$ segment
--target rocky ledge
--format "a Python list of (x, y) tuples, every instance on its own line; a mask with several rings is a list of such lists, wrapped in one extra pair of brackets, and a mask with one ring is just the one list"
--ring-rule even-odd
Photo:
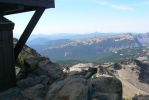
[(0, 100), (122, 100), (122, 86), (121, 81), (113, 77), (107, 77), (103, 76), (96, 78), (90, 78), (97, 72), (97, 68), (91, 68), (87, 70), (76, 71), (70, 73), (62, 70), (65, 69), (61, 65), (53, 63), (47, 58), (40, 56), (33, 56), (29, 55), (31, 56), (27, 56), (17, 75), (17, 82), (16, 87), (10, 89), (2, 93), (0, 93)]

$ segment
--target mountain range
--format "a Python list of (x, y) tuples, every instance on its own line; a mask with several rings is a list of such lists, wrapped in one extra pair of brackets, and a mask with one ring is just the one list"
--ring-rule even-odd
[[(97, 92), (95, 93), (99, 96), (100, 100), (102, 96), (97, 93), (100, 93), (104, 95), (104, 97), (109, 97), (109, 100), (111, 100), (111, 94), (115, 97), (115, 92), (114, 94), (113, 91), (123, 88), (123, 92), (122, 91), (116, 92), (117, 93), (123, 93), (123, 95), (124, 100), (148, 100), (149, 96), (149, 49), (148, 47), (138, 48), (140, 47), (130, 49), (130, 48), (119, 50), (119, 53), (126, 53), (123, 55), (130, 54), (134, 54), (135, 57), (138, 53), (143, 55), (145, 56), (141, 56), (134, 58), (136, 59), (128, 59), (130, 58), (114, 63), (108, 63), (108, 62), (103, 64), (87, 63), (81, 63), (71, 66), (67, 66), (56, 63), (54, 63), (47, 58), (41, 55), (29, 46), (25, 45), (23, 49), (18, 58), (16, 66), (17, 82), (17, 83), (16, 87), (12, 88), (7, 91), (1, 93), (0, 96), (0, 100), (25, 100), (29, 98), (42, 99), (40, 98), (44, 99), (46, 95), (47, 96), (51, 95), (54, 99), (53, 94), (57, 94), (62, 95), (66, 90), (66, 94), (71, 93), (72, 90), (77, 89), (78, 89), (77, 92), (80, 91), (79, 95), (81, 95), (82, 97), (82, 87), (84, 87), (86, 92), (86, 84), (88, 85), (87, 89), (90, 88), (94, 88), (88, 90), (95, 90), (87, 93), (91, 93), (84, 96), (83, 94), (83, 99), (91, 94)], [(95, 87), (95, 85), (90, 85), (92, 81), (98, 80), (96, 79), (102, 80), (104, 81), (98, 81), (96, 82), (99, 87), (100, 85), (100, 88)], [(79, 79), (88, 80), (88, 76), (90, 76), (90, 82), (84, 83), (85, 82)], [(122, 86), (122, 87), (117, 84), (117, 79), (121, 80)], [(104, 88), (110, 92), (106, 92), (105, 96), (105, 91), (101, 91), (101, 88)], [(18, 41), (17, 39), (14, 39), (14, 47)], [(78, 88), (78, 83), (80, 84), (80, 82), (84, 84), (81, 85), (79, 85), (81, 88)], [(78, 100), (78, 96), (74, 96), (77, 98), (74, 100)], [(114, 55), (112, 59), (117, 58)], [(72, 92), (71, 96), (76, 93)], [(63, 84), (67, 86), (64, 88)], [(48, 89), (47, 86), (51, 86)], [(110, 81), (106, 81), (105, 79), (109, 80)], [(58, 100), (63, 100), (61, 99), (55, 99)], [(112, 87), (116, 88), (114, 90)], [(53, 92), (51, 94), (51, 91), (55, 91)], [(72, 81), (72, 80), (76, 80), (77, 81)], [(144, 54), (143, 52), (139, 51), (144, 51)], [(59, 97), (63, 97), (65, 96), (61, 96)], [(126, 39), (130, 39), (130, 36), (129, 38)], [(59, 91), (64, 90), (61, 92)], [(111, 93), (111, 87), (112, 91)], [(68, 83), (66, 84), (63, 83)], [(47, 99), (50, 100), (52, 99)]]
[(149, 37), (149, 33), (135, 34), (130, 33), (116, 34), (113, 33), (109, 34), (99, 33), (95, 32), (95, 33), (83, 35), (78, 35), (80, 34), (74, 35), (69, 35), (63, 34), (55, 35), (56, 39), (55, 37), (54, 39), (54, 35), (50, 37), (46, 36), (44, 38), (44, 35), (39, 38), (38, 35), (36, 38), (32, 39), (28, 42), (28, 45), (32, 47), (42, 54), (48, 57), (52, 60), (56, 62), (65, 64), (67, 62), (71, 63), (85, 62), (103, 63), (108, 61), (115, 61), (131, 57), (140, 56), (138, 55), (143, 54), (143, 50), (144, 46), (149, 46), (149, 40), (148, 42)]

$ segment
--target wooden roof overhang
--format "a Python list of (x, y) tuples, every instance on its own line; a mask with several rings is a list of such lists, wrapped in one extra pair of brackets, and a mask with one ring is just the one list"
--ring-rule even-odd
[(0, 14), (3, 15), (13, 14), (18, 13), (30, 11), (33, 11), (39, 8), (53, 8), (55, 7), (54, 2), (54, 0), (0, 0)]
[(49, 8), (53, 8), (55, 7), (55, 3), (54, 0), (0, 0), (0, 16), (3, 16), (13, 14), (25, 12), (31, 11), (35, 11), (35, 12), (28, 24), (21, 36), (19, 40), (14, 49), (14, 54), (16, 61), (17, 59), (19, 54), (23, 48), (25, 44), (32, 32), (39, 20), (43, 13), (44, 13), (45, 9)]

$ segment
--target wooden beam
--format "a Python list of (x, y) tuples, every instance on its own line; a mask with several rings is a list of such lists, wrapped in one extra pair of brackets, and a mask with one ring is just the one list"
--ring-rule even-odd
[(39, 20), (45, 10), (45, 8), (39, 8), (41, 9), (37, 9), (31, 19), (23, 33), (20, 38), (14, 49), (15, 59), (16, 61), (18, 57), (25, 44), (32, 32)]
[(16, 84), (16, 75), (15, 71), (14, 58), (13, 43), (13, 33), (14, 23), (5, 18), (1, 16), (0, 19), (0, 92), (1, 92), (10, 88), (14, 87)]
[(50, 8), (54, 8), (55, 6), (55, 0), (0, 0), (0, 4), (3, 3), (10, 5), (21, 5), (19, 6), (23, 5), (21, 6), (32, 7), (39, 7)]

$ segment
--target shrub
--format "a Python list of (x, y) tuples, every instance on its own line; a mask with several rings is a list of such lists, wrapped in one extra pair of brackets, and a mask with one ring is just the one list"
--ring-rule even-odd
[(24, 64), (24, 61), (27, 56), (27, 53), (25, 52), (21, 52), (18, 57), (18, 63), (20, 66)]

